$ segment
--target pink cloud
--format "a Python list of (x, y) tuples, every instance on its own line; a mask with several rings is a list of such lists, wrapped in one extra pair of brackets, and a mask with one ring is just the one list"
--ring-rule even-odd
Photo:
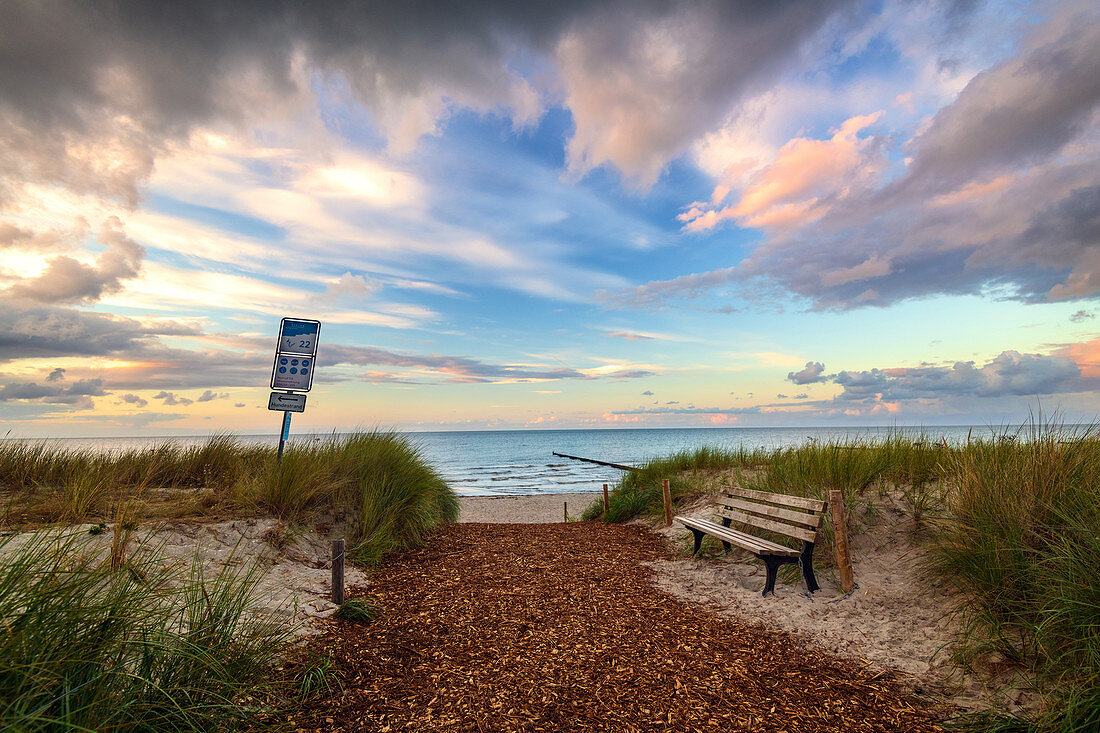
[[(875, 137), (859, 137), (860, 132), (874, 123), (883, 115), (883, 110), (867, 115), (860, 115), (847, 119), (828, 140), (817, 140), (803, 137), (793, 138), (780, 148), (771, 164), (753, 175), (736, 203), (721, 209), (694, 207), (680, 216), (686, 231), (701, 231), (713, 228), (722, 221), (733, 220), (744, 226), (763, 227), (787, 227), (806, 223), (821, 217), (829, 210), (825, 199), (845, 197), (853, 181), (873, 179), (882, 168)], [(722, 200), (730, 188), (724, 182), (716, 188), (711, 202)]]

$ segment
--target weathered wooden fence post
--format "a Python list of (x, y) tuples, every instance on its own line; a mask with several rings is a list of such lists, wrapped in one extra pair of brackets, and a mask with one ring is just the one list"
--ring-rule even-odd
[(332, 602), (338, 606), (344, 604), (344, 577), (345, 543), (344, 539), (332, 540), (331, 587)]
[(841, 490), (831, 490), (829, 498), (834, 529), (834, 540), (837, 564), (841, 582), (841, 591), (848, 594), (854, 587), (853, 570), (847, 542), (847, 524), (843, 496)]
[(563, 502), (563, 521), (567, 523), (568, 521), (568, 517), (567, 502)]
[(608, 484), (604, 483), (603, 486), (603, 502), (604, 512), (606, 515), (609, 511), (609, 501)]
[(665, 526), (672, 526), (672, 513), (671, 502), (670, 483), (668, 479), (662, 479), (662, 487), (664, 507), (665, 517)]

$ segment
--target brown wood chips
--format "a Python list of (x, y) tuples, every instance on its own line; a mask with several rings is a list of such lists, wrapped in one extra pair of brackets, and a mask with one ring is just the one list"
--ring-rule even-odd
[(661, 541), (639, 526), (575, 523), (511, 525), (457, 524), (442, 528), (423, 549), (397, 556), (375, 574), (367, 594), (383, 608), (379, 617), (366, 626), (334, 619), (314, 643), (335, 656), (346, 691), (295, 713), (290, 721), (296, 730), (443, 731), (863, 731), (935, 731), (930, 712), (904, 693), (891, 677), (807, 647), (795, 637), (712, 615), (655, 589), (645, 562), (661, 556)]

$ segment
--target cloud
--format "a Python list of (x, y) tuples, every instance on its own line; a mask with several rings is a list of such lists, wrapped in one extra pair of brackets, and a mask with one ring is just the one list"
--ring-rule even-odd
[[(734, 220), (741, 226), (784, 228), (809, 223), (822, 217), (829, 209), (833, 200), (845, 198), (877, 177), (885, 166), (882, 142), (872, 136), (860, 138), (858, 134), (883, 116), (881, 112), (851, 117), (835, 130), (832, 139), (822, 141), (801, 137), (790, 140), (778, 152), (773, 162), (752, 176), (737, 202), (721, 208), (695, 206), (678, 216), (687, 231), (710, 230), (723, 221)], [(720, 184), (712, 203), (723, 198), (728, 186)]]
[(163, 404), (167, 406), (177, 406), (175, 405), (187, 406), (193, 403), (192, 399), (180, 396), (178, 398), (174, 392), (162, 391), (152, 396), (155, 399), (159, 399), (163, 400)]
[(241, 408), (246, 406), (245, 403), (241, 402), (242, 403), (235, 403), (234, 406), (236, 408)]
[(561, 73), (565, 106), (571, 111), (576, 129), (566, 148), (568, 169), (576, 176), (608, 163), (618, 168), (630, 184), (643, 189), (653, 185), (669, 160), (679, 156), (700, 136), (714, 127), (747, 91), (766, 84), (784, 70), (804, 40), (819, 28), (841, 3), (734, 3), (670, 3), (666, 12), (630, 5), (613, 4), (584, 23), (576, 22), (558, 42), (555, 56)]
[(637, 369), (631, 370), (622, 370), (614, 372), (609, 372), (606, 376), (610, 378), (620, 379), (635, 379), (655, 376), (655, 372), (649, 370)]
[(381, 284), (373, 280), (368, 280), (364, 275), (355, 275), (350, 272), (346, 272), (338, 278), (328, 283), (324, 293), (312, 298), (316, 302), (334, 302), (343, 299), (354, 301), (361, 301), (378, 292), (381, 288)]
[[(681, 217), (689, 227), (702, 230), (727, 220), (761, 229), (762, 239), (738, 265), (644, 284), (604, 298), (617, 306), (660, 307), (672, 299), (695, 298), (723, 289), (753, 302), (799, 298), (819, 309), (845, 309), (890, 303), (936, 294), (956, 295), (988, 293), (1028, 302), (1083, 299), (1100, 295), (1100, 147), (1096, 133), (1100, 110), (1100, 14), (1094, 4), (1067, 3), (1028, 30), (1013, 54), (972, 76), (952, 99), (911, 134), (852, 136), (851, 130), (867, 125), (868, 115), (851, 117), (823, 141), (802, 135), (791, 139), (753, 173), (719, 180), (710, 202), (691, 204)], [(728, 194), (735, 203), (721, 206)], [(803, 159), (807, 166), (789, 165)]]
[(15, 401), (29, 401), (50, 404), (68, 405), (76, 409), (90, 409), (95, 406), (91, 397), (110, 394), (103, 389), (104, 380), (96, 378), (78, 380), (66, 386), (51, 384), (42, 385), (31, 382), (12, 382), (0, 387), (0, 402)]
[(207, 388), (195, 401), (199, 403), (212, 401), (220, 399), (227, 399), (230, 395), (227, 393), (217, 393)]
[(45, 379), (49, 383), (64, 380), (66, 370), (62, 368), (54, 368)]
[(644, 396), (653, 396), (654, 394), (651, 390), (647, 390), (642, 393), (640, 393)]
[(608, 333), (604, 335), (609, 338), (620, 338), (631, 341), (653, 340), (655, 337), (650, 335), (632, 332), (620, 332)]
[(795, 395), (795, 399), (808, 399), (809, 395), (806, 393), (802, 393)]
[(805, 368), (796, 372), (789, 372), (787, 376), (788, 380), (796, 384), (802, 385), (825, 381), (823, 375), (825, 367), (822, 362), (806, 362)]
[(1081, 368), (1069, 356), (1032, 354), (1022, 354), (1016, 351), (1005, 351), (980, 367), (973, 362), (960, 361), (948, 366), (928, 366), (839, 372), (832, 380), (844, 389), (836, 399), (854, 401), (876, 400), (889, 402), (929, 398), (972, 397), (990, 398), (1060, 394), (1095, 389), (1096, 383), (1082, 379)]
[(568, 144), (568, 167), (576, 176), (609, 162), (643, 188), (749, 89), (772, 80), (841, 3), (790, 3), (586, 2), (522, 4), (491, 0), (464, 4), (462, 12), (442, 14), (431, 2), (222, 5), (197, 1), (169, 6), (150, 1), (99, 8), (71, 0), (53, 3), (8, 3), (0, 19), (4, 27), (21, 29), (8, 52), (14, 57), (39, 61), (8, 68), (0, 93), (0, 137), (7, 143), (0, 157), (0, 180), (18, 178), (60, 183), (71, 190), (116, 197), (132, 205), (139, 199), (138, 183), (152, 171), (157, 154), (205, 122), (245, 126), (259, 113), (287, 116), (311, 103), (315, 90), (363, 104), (395, 153), (409, 151), (456, 109), (503, 113), (520, 127), (534, 123), (549, 102), (562, 101), (572, 112), (575, 130)]
[(28, 278), (14, 284), (5, 292), (9, 297), (20, 298), (43, 303), (97, 302), (104, 294), (117, 293), (123, 288), (123, 281), (138, 276), (145, 254), (145, 248), (122, 234), (120, 220), (113, 218), (105, 224), (98, 241), (106, 247), (98, 257), (95, 265), (89, 265), (71, 257), (62, 255), (50, 259), (44, 272), (33, 278)]
[(146, 407), (148, 405), (148, 401), (133, 393), (126, 393), (120, 397), (121, 403), (132, 404), (140, 408)]
[(778, 399), (788, 399), (788, 395), (787, 395), (780, 393), (776, 395), (777, 400)]
[(21, 307), (0, 301), (0, 356), (0, 361), (13, 359), (66, 356), (114, 356), (131, 353), (154, 347), (157, 337), (197, 335), (200, 331), (195, 326), (176, 321), (159, 320), (142, 322), (132, 318), (52, 306)]
[(1090, 311), (1082, 310), (1078, 310), (1070, 316), (1070, 321), (1075, 323), (1084, 321), (1094, 319), (1095, 315)]

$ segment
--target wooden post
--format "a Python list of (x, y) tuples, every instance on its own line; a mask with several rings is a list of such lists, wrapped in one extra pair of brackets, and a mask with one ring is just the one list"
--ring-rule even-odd
[(608, 484), (604, 483), (603, 486), (603, 505), (605, 514), (609, 512), (609, 501)]
[(344, 604), (344, 575), (345, 543), (344, 539), (332, 540), (331, 587), (332, 602), (338, 606)]
[(670, 483), (668, 479), (662, 479), (662, 487), (664, 507), (665, 517), (665, 526), (672, 526), (672, 513), (670, 487)]
[(568, 522), (567, 502), (563, 502), (563, 520), (564, 522)]
[(853, 569), (848, 549), (847, 537), (846, 516), (842, 492), (838, 490), (831, 490), (829, 498), (834, 529), (834, 540), (837, 564), (839, 572), (842, 592), (849, 593), (854, 587)]

